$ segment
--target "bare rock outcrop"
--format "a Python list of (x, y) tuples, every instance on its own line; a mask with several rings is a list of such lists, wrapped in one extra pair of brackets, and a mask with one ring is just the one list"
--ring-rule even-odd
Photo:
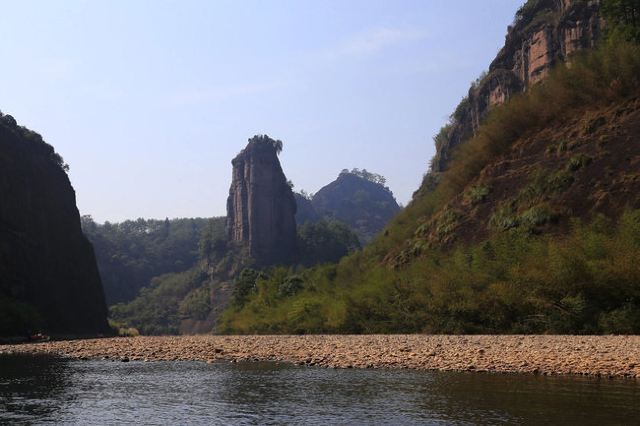
[(599, 12), (600, 4), (599, 0), (530, 0), (518, 11), (513, 25), (508, 28), (505, 44), (492, 62), (486, 75), (482, 76), (470, 89), (467, 97), (460, 105), (453, 116), (452, 125), (446, 128), (445, 142), (437, 144), (431, 172), (437, 173), (445, 170), (455, 147), (472, 137), (492, 107), (503, 103), (515, 94), (523, 92), (532, 85), (544, 79), (556, 63), (569, 60), (572, 52), (593, 47), (600, 37), (603, 27), (603, 22)]
[(286, 264), (294, 259), (296, 251), (296, 204), (292, 190), (282, 170), (278, 157), (278, 153), (282, 146), (281, 142), (271, 139), (264, 134), (250, 138), (248, 145), (232, 160), (233, 174), (227, 205), (227, 232), (231, 243), (247, 250), (250, 257), (259, 265)]

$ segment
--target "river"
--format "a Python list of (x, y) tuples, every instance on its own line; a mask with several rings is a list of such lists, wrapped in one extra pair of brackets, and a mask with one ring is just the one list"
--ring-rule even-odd
[(32, 355), (2, 355), (0, 359), (0, 423), (103, 425), (108, 424), (293, 424), (316, 425), (341, 424), (580, 424), (633, 424), (640, 421), (640, 380), (621, 379), (417, 371), (413, 370), (331, 369), (272, 363), (132, 362), (128, 363), (96, 360), (84, 361)]

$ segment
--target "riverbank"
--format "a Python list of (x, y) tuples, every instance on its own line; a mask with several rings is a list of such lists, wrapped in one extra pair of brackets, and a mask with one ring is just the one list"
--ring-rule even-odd
[(332, 335), (285, 336), (203, 336), (149, 336), (61, 341), (0, 346), (0, 353), (52, 354), (79, 359), (108, 359), (116, 361), (196, 361), (213, 362), (221, 360), (232, 361), (275, 361), (335, 368), (405, 368), (430, 370), (563, 375), (571, 374), (612, 377), (640, 377), (640, 336), (486, 336), (416, 335), (358, 335), (354, 336)]

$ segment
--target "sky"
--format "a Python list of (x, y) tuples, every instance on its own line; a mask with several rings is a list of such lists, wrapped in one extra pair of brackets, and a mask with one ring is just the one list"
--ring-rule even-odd
[(0, 110), (43, 136), (70, 165), (70, 176), (81, 214), (91, 214), (97, 222), (144, 218), (224, 216), (231, 177), (231, 160), (254, 134), (266, 134), (285, 143), (279, 160), (296, 189), (313, 193), (336, 178), (342, 169), (361, 168), (384, 175), (399, 203), (407, 204), (418, 187), (434, 153), (433, 138), (478, 75), (487, 68), (504, 42), (505, 31), (522, 0), (241, 0), (80, 0), (0, 1)]

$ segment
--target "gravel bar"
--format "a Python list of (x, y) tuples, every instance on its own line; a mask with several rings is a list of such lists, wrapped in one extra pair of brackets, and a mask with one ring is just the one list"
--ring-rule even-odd
[(640, 336), (460, 335), (378, 335), (226, 336), (199, 335), (195, 336), (149, 336), (58, 341), (0, 346), (0, 353), (51, 354), (78, 359), (104, 359), (116, 361), (201, 361), (206, 362), (225, 361), (272, 361), (333, 368), (403, 368), (429, 370), (543, 374), (548, 375), (579, 375), (640, 378)]

